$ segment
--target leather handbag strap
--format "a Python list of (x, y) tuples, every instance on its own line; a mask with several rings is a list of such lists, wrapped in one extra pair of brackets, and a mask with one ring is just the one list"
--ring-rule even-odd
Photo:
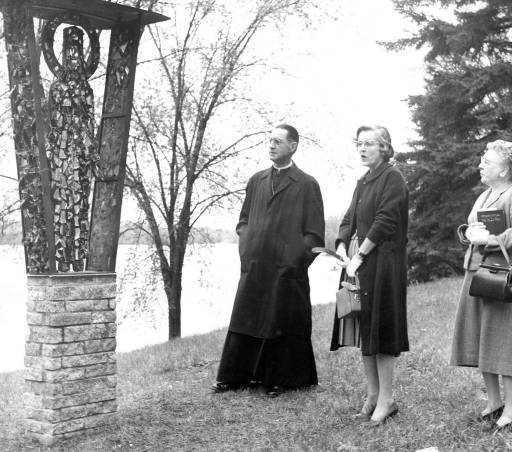
[(350, 283), (351, 284), (355, 285), (359, 290), (360, 288), (359, 279), (356, 274), (356, 276), (352, 277), (350, 277), (346, 276), (346, 281)]
[(506, 249), (504, 245), (503, 241), (500, 236), (496, 236), (496, 239), (505, 258), (510, 268), (511, 264), (510, 258)]

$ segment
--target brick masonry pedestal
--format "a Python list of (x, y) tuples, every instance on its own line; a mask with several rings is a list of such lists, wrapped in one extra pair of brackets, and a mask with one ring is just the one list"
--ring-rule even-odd
[(28, 433), (45, 444), (51, 445), (60, 439), (90, 431), (111, 422), (117, 409), (116, 394), (116, 313), (115, 309), (116, 295), (116, 273), (99, 273), (81, 272), (55, 275), (28, 275), (27, 333), (25, 359), (25, 371), (26, 391), (24, 395)]

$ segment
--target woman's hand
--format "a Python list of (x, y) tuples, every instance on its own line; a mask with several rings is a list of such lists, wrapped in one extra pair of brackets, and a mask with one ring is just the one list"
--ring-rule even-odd
[(474, 222), (469, 225), (465, 232), (466, 237), (472, 244), (477, 245), (486, 245), (488, 242), (490, 233), (482, 222)]
[(336, 250), (336, 253), (341, 257), (342, 261), (341, 261), (337, 259), (335, 260), (337, 269), (340, 269), (347, 266), (350, 261), (350, 260), (347, 255), (346, 248), (345, 244), (342, 242), (340, 242)]
[(346, 273), (348, 277), (355, 277), (356, 273), (356, 272), (363, 262), (363, 258), (357, 254), (351, 258), (346, 268)]
[(347, 255), (345, 244), (342, 242), (341, 241), (336, 250), (336, 252), (341, 258), (345, 264), (347, 264), (351, 261), (350, 260)]

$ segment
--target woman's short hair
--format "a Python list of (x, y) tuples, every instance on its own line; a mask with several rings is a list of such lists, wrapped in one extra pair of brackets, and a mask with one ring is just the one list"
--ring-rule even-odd
[(505, 162), (509, 171), (509, 178), (512, 179), (512, 142), (499, 139), (494, 141), (487, 144), (486, 149), (496, 152)]
[(371, 131), (375, 132), (377, 136), (377, 140), (379, 141), (381, 150), (380, 151), (384, 161), (388, 162), (394, 154), (394, 150), (391, 141), (391, 137), (389, 132), (387, 128), (383, 126), (377, 125), (373, 125), (369, 126), (367, 125), (363, 125), (358, 128), (356, 134), (356, 138), (358, 138), (361, 132), (367, 131)]

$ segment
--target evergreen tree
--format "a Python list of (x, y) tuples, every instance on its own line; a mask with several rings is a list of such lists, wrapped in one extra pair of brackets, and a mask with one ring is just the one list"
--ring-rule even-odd
[[(412, 143), (413, 152), (398, 155), (399, 164), (405, 175), (411, 192), (410, 250), (409, 259), (411, 280), (424, 281), (461, 272), (463, 249), (456, 239), (456, 227), (465, 221), (476, 196), (485, 188), (480, 184), (478, 167), (480, 156), (487, 143), (495, 139), (511, 139), (512, 113), (512, 2), (508, 0), (393, 0), (398, 11), (418, 24), (418, 31), (411, 37), (386, 44), (388, 48), (398, 50), (410, 46), (427, 49), (426, 62), (425, 94), (408, 97), (413, 119), (421, 138)], [(453, 20), (440, 19), (440, 11), (445, 17), (453, 13)]]

